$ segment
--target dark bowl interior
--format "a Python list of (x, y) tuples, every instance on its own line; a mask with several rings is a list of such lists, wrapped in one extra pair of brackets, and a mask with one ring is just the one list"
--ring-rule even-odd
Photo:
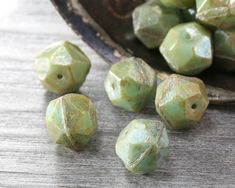
[[(134, 55), (142, 58), (153, 67), (159, 70), (167, 72), (171, 72), (158, 50), (149, 50), (142, 45), (135, 37), (133, 33), (131, 14), (134, 8), (144, 2), (144, 0), (66, 0), (68, 1), (60, 0), (52, 0), (63, 17), (68, 22), (75, 32), (80, 33), (85, 41), (108, 61), (110, 62), (114, 62), (118, 59), (112, 54), (116, 47)], [(235, 74), (221, 71), (215, 66), (213, 66), (198, 76), (205, 81), (208, 85), (219, 87), (230, 90), (235, 91)], [(87, 16), (80, 8), (82, 7), (89, 16)], [(110, 42), (106, 38), (110, 38), (114, 42)], [(101, 33), (102, 37), (101, 37), (96, 33)], [(119, 48), (114, 44), (118, 44), (121, 48)]]

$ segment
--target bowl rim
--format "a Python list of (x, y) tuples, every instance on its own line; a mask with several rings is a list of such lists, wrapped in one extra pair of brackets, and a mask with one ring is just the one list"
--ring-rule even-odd
[[(62, 17), (67, 24), (76, 34), (81, 36), (83, 41), (95, 51), (103, 58), (106, 63), (112, 64), (116, 62), (122, 58), (131, 56), (131, 54), (116, 43), (110, 37), (91, 17), (79, 2), (79, 0), (66, 0), (68, 1), (60, 0), (51, 0), (52, 4), (53, 4), (57, 11)], [(221, 105), (228, 104), (235, 104), (235, 91), (228, 90), (211, 86), (206, 84), (210, 104), (217, 104)], [(171, 74), (156, 70), (157, 74), (157, 78), (161, 81), (167, 78)]]

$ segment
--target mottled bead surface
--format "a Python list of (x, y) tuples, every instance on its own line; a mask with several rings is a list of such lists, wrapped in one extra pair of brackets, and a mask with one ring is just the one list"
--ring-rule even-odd
[(211, 66), (212, 62), (212, 56), (213, 58), (212, 50), (211, 33), (196, 22), (191, 22), (184, 24), (180, 24), (172, 28), (168, 33), (166, 37), (160, 47), (160, 52), (164, 57), (168, 64), (171, 69), (177, 73), (188, 75), (194, 75), (199, 73)]
[(208, 98), (206, 89), (204, 83), (200, 80), (196, 78), (191, 77), (187, 77), (174, 74), (169, 77), (169, 78), (165, 80), (158, 86), (155, 101), (156, 109), (158, 113), (165, 122), (168, 129), (174, 129), (172, 130), (183, 129), (187, 129), (192, 127), (200, 121), (203, 115), (207, 108), (208, 104)]
[(136, 8), (133, 13), (133, 22), (134, 32), (138, 39), (148, 48), (155, 48), (159, 46), (164, 38), (169, 29), (181, 22), (180, 16), (180, 12), (178, 11), (179, 10), (166, 8), (159, 4), (159, 3), (152, 1), (150, 1)]
[(117, 140), (116, 147), (116, 153), (120, 159), (121, 159), (125, 166), (128, 170), (134, 173), (144, 174), (149, 173), (160, 167), (162, 164), (169, 151), (169, 142), (167, 132), (165, 126), (161, 122), (152, 120), (141, 119), (137, 119), (130, 122), (121, 132)]
[(48, 132), (48, 134), (52, 141), (56, 143), (72, 149), (79, 150), (84, 148), (91, 139), (97, 128), (96, 110), (94, 106), (90, 100), (85, 96), (77, 94), (67, 94), (50, 102), (47, 108), (46, 115), (46, 125)]
[(146, 63), (142, 59), (138, 58), (134, 58), (130, 58), (124, 59), (117, 63), (112, 66), (105, 80), (104, 86), (107, 94), (109, 98), (113, 105), (124, 109), (129, 111), (138, 112), (146, 103), (150, 99), (154, 92), (156, 86), (155, 83), (156, 78), (155, 71)]
[(89, 71), (91, 66), (90, 62), (86, 55), (75, 45), (66, 41), (62, 41), (57, 43), (53, 44), (41, 52), (36, 58), (36, 71), (41, 82), (44, 87), (50, 91), (59, 94), (63, 94), (77, 91), (84, 82)]
[(195, 4), (195, 0), (160, 0), (160, 1), (164, 6), (169, 7), (177, 8), (182, 9), (190, 8), (194, 6)]
[(235, 1), (233, 0), (196, 0), (197, 12), (197, 18), (204, 23), (210, 25), (218, 27), (218, 28), (227, 29), (235, 27)]
[(215, 61), (218, 66), (227, 71), (235, 71), (235, 29), (233, 30), (217, 30), (214, 34), (213, 43), (214, 41), (214, 53), (217, 60)]

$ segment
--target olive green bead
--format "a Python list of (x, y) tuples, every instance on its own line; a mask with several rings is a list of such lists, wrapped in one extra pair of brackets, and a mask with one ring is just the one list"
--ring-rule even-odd
[(168, 129), (178, 130), (179, 129), (186, 129), (191, 128), (200, 121), (203, 115), (207, 108), (208, 104), (208, 98), (206, 89), (204, 83), (200, 80), (196, 78), (177, 75), (173, 73), (169, 78), (165, 80), (158, 86), (155, 101), (156, 109), (158, 113), (165, 122)]
[(160, 0), (160, 1), (164, 6), (169, 7), (184, 9), (193, 7), (195, 4), (195, 0)]
[(181, 20), (179, 11), (175, 9), (171, 9), (163, 7), (163, 6), (156, 2), (152, 1), (150, 1), (136, 8), (133, 13), (133, 22), (134, 32), (137, 37), (146, 47), (151, 49), (154, 48), (158, 47), (161, 43), (169, 29), (176, 25), (180, 23)]
[(174, 27), (169, 31), (166, 37), (160, 47), (160, 52), (164, 57), (168, 64), (171, 69), (177, 73), (188, 75), (194, 75), (199, 73), (211, 66), (213, 57), (211, 35), (211, 33), (196, 22), (191, 22), (189, 23), (181, 24)]
[(155, 91), (156, 85), (155, 80), (156, 82), (156, 77), (155, 72), (152, 68), (141, 59), (131, 57), (133, 58), (127, 58), (120, 61), (112, 66), (105, 80), (104, 84), (105, 90), (109, 98), (113, 105), (124, 109), (130, 111), (137, 112), (141, 110), (141, 109), (151, 97)]
[(235, 11), (234, 0), (196, 0), (197, 12), (197, 18), (204, 23), (210, 25), (215, 26), (222, 29), (227, 29), (235, 27)]
[(214, 34), (214, 39), (213, 37), (214, 45), (214, 53), (216, 58), (219, 58), (215, 62), (219, 67), (227, 71), (231, 71), (229, 72), (235, 71), (235, 30), (217, 30)]
[(62, 41), (51, 45), (41, 52), (36, 58), (36, 71), (41, 82), (44, 87), (48, 90), (57, 94), (63, 94), (77, 91), (84, 82), (89, 71), (91, 66), (90, 62), (86, 55), (75, 45), (71, 43), (66, 41)]
[(97, 124), (96, 111), (94, 106), (90, 100), (85, 96), (77, 94), (67, 94), (50, 102), (47, 108), (46, 115), (46, 125), (48, 132), (49, 136), (54, 143), (60, 144), (66, 147), (77, 150), (83, 149), (88, 143), (91, 139), (97, 128)]
[(167, 131), (165, 127), (161, 122), (152, 120), (141, 119), (137, 119), (130, 122), (121, 132), (117, 140), (116, 147), (116, 153), (120, 159), (121, 159), (125, 166), (128, 170), (134, 173), (143, 174), (149, 173), (160, 167), (164, 161), (165, 157), (168, 155), (169, 149), (169, 143)]

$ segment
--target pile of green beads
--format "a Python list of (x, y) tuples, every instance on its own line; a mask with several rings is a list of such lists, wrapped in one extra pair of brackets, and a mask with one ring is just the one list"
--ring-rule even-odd
[[(210, 0), (150, 0), (136, 8), (133, 13), (133, 26), (136, 37), (149, 49), (158, 48), (172, 71), (183, 75), (173, 74), (164, 80), (157, 86), (156, 72), (145, 62), (139, 58), (133, 57), (120, 60), (111, 67), (104, 81), (104, 87), (109, 99), (114, 106), (133, 112), (139, 112), (155, 94), (155, 107), (164, 124), (158, 121), (143, 119), (136, 119), (130, 122), (120, 133), (116, 143), (116, 153), (128, 170), (138, 174), (146, 174), (152, 172), (160, 167), (169, 152), (169, 142), (167, 130), (178, 130), (191, 128), (200, 122), (209, 104), (208, 96), (205, 85), (199, 78), (183, 76), (199, 74), (211, 66), (214, 56), (218, 65), (228, 71), (235, 71), (235, 47), (234, 43), (235, 37), (235, 7), (233, 1), (222, 0), (218, 1)], [(67, 94), (54, 100), (49, 103), (46, 114), (46, 125), (49, 136), (55, 143), (77, 150), (83, 149), (91, 139), (97, 128), (96, 110), (91, 101), (85, 96), (77, 94)], [(59, 94), (63, 94), (78, 91), (85, 80), (90, 68), (91, 64), (87, 56), (75, 45), (69, 42), (63, 41), (50, 46), (36, 57), (36, 71), (44, 87), (50, 91)]]
[[(235, 26), (235, 10), (234, 1), (224, 0), (150, 0), (136, 8), (133, 12), (133, 26), (135, 35), (146, 47), (151, 49), (160, 47), (160, 51), (168, 65), (174, 72), (185, 75), (196, 75), (207, 69), (212, 65), (213, 57), (216, 57), (214, 61), (218, 66), (224, 70), (231, 72), (235, 71), (234, 51), (235, 47), (233, 38)], [(188, 22), (183, 24), (182, 22)]]

